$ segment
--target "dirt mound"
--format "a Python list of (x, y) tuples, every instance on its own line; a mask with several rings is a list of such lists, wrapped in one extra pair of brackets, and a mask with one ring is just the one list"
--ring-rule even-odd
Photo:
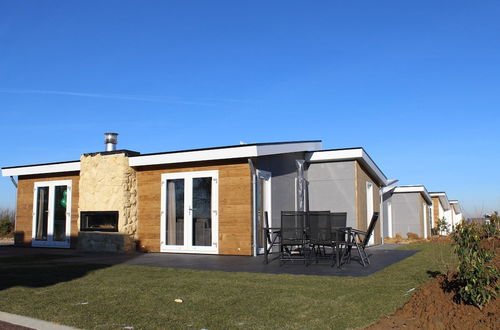
[(476, 307), (456, 303), (453, 299), (455, 293), (451, 292), (446, 292), (442, 289), (444, 277), (440, 276), (421, 286), (419, 289), (403, 307), (399, 309), (392, 315), (384, 317), (375, 324), (367, 328), (372, 330), (387, 329), (413, 328), (422, 329), (500, 329), (500, 320), (498, 314), (500, 310), (500, 299), (492, 300), (487, 306), (480, 310)]
[[(393, 314), (382, 318), (375, 324), (365, 329), (377, 330), (384, 329), (398, 329), (402, 328), (413, 329), (500, 329), (500, 299), (493, 299), (481, 310), (476, 307), (457, 303), (454, 299), (455, 293), (442, 289), (445, 287), (446, 277), (442, 275), (426, 283), (419, 288), (405, 305)], [(498, 237), (483, 241), (481, 245), (491, 250), (495, 250), (497, 254), (494, 262), (498, 267), (500, 259), (500, 241)], [(441, 237), (438, 241), (444, 241)]]

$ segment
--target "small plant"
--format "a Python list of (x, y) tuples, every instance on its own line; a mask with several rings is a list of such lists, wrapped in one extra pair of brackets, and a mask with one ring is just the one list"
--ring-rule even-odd
[(416, 240), (420, 239), (419, 235), (415, 233), (411, 232), (408, 232), (407, 235), (408, 239), (415, 240)]
[(436, 227), (438, 235), (439, 234), (443, 234), (441, 233), (449, 234), (449, 225), (444, 217), (440, 219), (439, 218)]
[(454, 249), (458, 259), (458, 268), (455, 277), (454, 286), (456, 291), (457, 297), (466, 304), (477, 306), (481, 309), (490, 299), (495, 297), (499, 288), (497, 284), (497, 280), (500, 274), (495, 265), (491, 263), (495, 254), (480, 246), (481, 236), (481, 230), (475, 223), (458, 225), (452, 235), (454, 243)]
[(492, 237), (499, 236), (500, 234), (500, 216), (499, 216), (497, 211), (496, 211), (491, 215), (489, 216), (489, 220), (486, 224), (482, 226), (483, 232), (486, 237)]
[(13, 226), (8, 216), (5, 216), (0, 219), (0, 235), (7, 235), (12, 233), (13, 227)]

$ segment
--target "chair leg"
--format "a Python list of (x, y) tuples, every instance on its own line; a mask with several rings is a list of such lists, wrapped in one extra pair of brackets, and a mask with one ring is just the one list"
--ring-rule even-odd
[(355, 243), (356, 247), (358, 251), (358, 253), (361, 259), (363, 266), (364, 267), (366, 266), (365, 259), (363, 252), (362, 252), (360, 247), (359, 244)]
[(370, 262), (366, 251), (364, 247), (361, 247), (363, 253), (363, 257), (368, 265), (369, 263), (370, 265)]

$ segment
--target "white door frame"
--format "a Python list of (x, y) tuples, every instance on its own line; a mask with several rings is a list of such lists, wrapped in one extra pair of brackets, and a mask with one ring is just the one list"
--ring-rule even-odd
[(392, 203), (389, 199), (389, 201), (387, 201), (387, 213), (388, 227), (387, 229), (388, 237), (391, 238), (393, 237), (393, 227), (392, 208)]
[[(257, 184), (256, 195), (257, 203), (255, 204), (258, 208), (259, 194), (260, 190), (259, 188), (260, 180), (258, 179), (263, 179), (265, 182), (263, 189), (264, 193), (263, 207), (263, 211), (268, 213), (269, 219), (269, 225), (272, 226), (272, 203), (271, 196), (272, 192), (271, 188), (272, 182), (272, 172), (257, 169), (256, 172)], [(255, 216), (255, 222), (253, 225), (254, 228), (253, 237), (254, 255), (264, 253), (264, 249), (258, 247), (258, 235), (262, 233), (258, 233), (258, 226), (257, 222), (258, 214), (256, 209), (257, 218)], [(263, 226), (266, 224), (262, 224)]]
[(428, 204), (424, 203), (422, 205), (423, 218), (424, 226), (423, 224), (424, 235), (424, 239), (427, 239), (427, 222), (428, 224), (427, 216), (428, 214), (426, 205)]
[[(208, 171), (199, 171), (185, 172), (165, 173), (161, 175), (161, 201), (160, 242), (160, 252), (188, 253), (215, 254), (219, 254), (218, 241), (218, 226), (219, 222), (218, 215), (218, 170), (210, 170)], [(192, 243), (192, 186), (193, 178), (199, 178), (202, 177), (212, 177), (211, 198), (211, 206), (212, 246), (194, 246)], [(166, 228), (166, 222), (167, 221), (166, 206), (167, 188), (166, 181), (170, 179), (184, 179), (184, 245), (167, 245)]]
[[(366, 201), (367, 209), (366, 208), (367, 215), (367, 230), (373, 215), (374, 205), (373, 201), (374, 197), (374, 190), (373, 188), (374, 184), (370, 182), (366, 182)], [(375, 233), (375, 228), (370, 238), (368, 245), (373, 245), (375, 241), (374, 239)]]
[[(71, 224), (72, 180), (59, 180), (55, 181), (50, 181), (36, 182), (34, 183), (32, 228), (32, 247), (43, 247), (66, 248), (70, 248), (71, 230)], [(53, 208), (55, 195), (55, 186), (67, 186), (66, 205), (66, 218), (65, 233), (66, 239), (63, 241), (53, 241), (54, 217), (54, 212)], [(38, 199), (37, 190), (41, 187), (49, 187), (48, 206), (47, 231), (47, 240), (36, 240), (37, 211)]]

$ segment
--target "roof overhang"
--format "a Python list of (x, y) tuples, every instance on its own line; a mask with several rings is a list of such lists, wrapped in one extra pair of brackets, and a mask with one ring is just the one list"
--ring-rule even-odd
[(135, 156), (129, 158), (129, 165), (133, 167), (154, 165), (180, 163), (218, 160), (244, 158), (250, 158), (262, 156), (308, 151), (321, 149), (322, 146), (321, 141), (304, 141), (301, 142), (267, 143), (261, 144), (241, 145), (235, 146), (216, 148), (179, 151), (173, 152), (154, 154)]
[(432, 197), (438, 197), (441, 204), (444, 210), (449, 210), (451, 206), (450, 205), (449, 201), (445, 192), (431, 192), (428, 194)]
[(359, 161), (373, 178), (376, 180), (379, 185), (383, 186), (387, 186), (387, 178), (370, 157), (363, 148), (354, 148), (352, 149), (343, 149), (331, 150), (315, 151), (306, 153), (306, 161), (310, 163), (323, 162), (333, 162), (355, 160)]
[(2, 168), (2, 176), (15, 176), (28, 175), (41, 174), (54, 173), (69, 172), (80, 171), (80, 161), (73, 161), (71, 162), (52, 163), (46, 164), (34, 165), (11, 167)]
[(399, 185), (396, 184), (400, 181), (398, 180), (387, 180), (387, 186), (383, 187), (382, 190), (382, 194), (386, 194), (391, 192), (392, 191)]
[(459, 214), (462, 213), (460, 205), (458, 202), (458, 200), (450, 200), (449, 202), (455, 213), (455, 214)]
[[(279, 154), (310, 151), (321, 149), (322, 145), (320, 140), (312, 141), (285, 142), (271, 143), (262, 143), (203, 149), (188, 150), (133, 156), (129, 157), (129, 165), (133, 167), (153, 165), (217, 160), (243, 158), (248, 158)], [(80, 171), (80, 161), (72, 161), (70, 162), (65, 162), (31, 165), (2, 168), (2, 176), (12, 176), (42, 174)]]
[(398, 187), (394, 189), (394, 193), (420, 193), (429, 206), (432, 204), (432, 199), (430, 195), (427, 191), (424, 185), (416, 185), (414, 186), (398, 186)]

